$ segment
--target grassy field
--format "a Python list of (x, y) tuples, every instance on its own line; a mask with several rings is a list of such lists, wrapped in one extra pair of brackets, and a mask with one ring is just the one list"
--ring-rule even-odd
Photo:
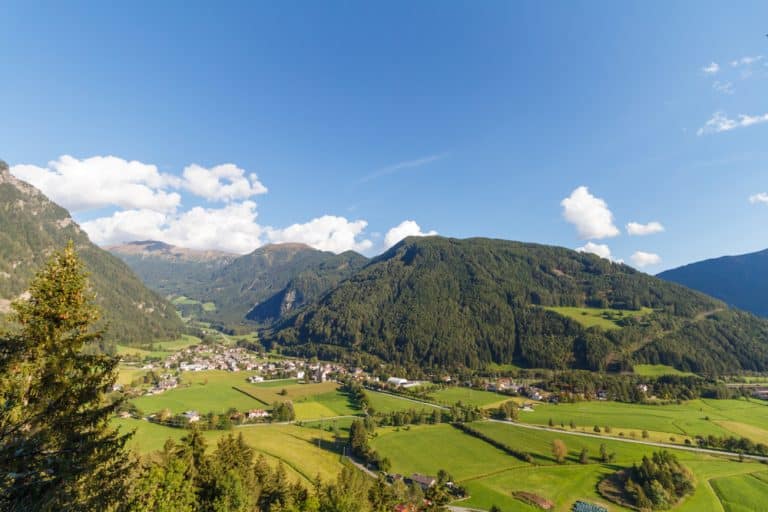
[(748, 432), (762, 436), (768, 435), (768, 406), (764, 402), (740, 400), (713, 400), (703, 399), (676, 404), (655, 406), (651, 405), (628, 404), (606, 401), (583, 402), (571, 404), (538, 404), (533, 412), (520, 412), (520, 421), (543, 425), (548, 423), (551, 418), (556, 425), (564, 424), (568, 426), (572, 420), (579, 429), (583, 428), (590, 432), (595, 425), (602, 427), (610, 426), (615, 436), (623, 429), (626, 435), (631, 431), (647, 431), (660, 433), (666, 438), (658, 440), (652, 436), (652, 440), (669, 441), (668, 436), (722, 435), (747, 435)]
[(152, 344), (151, 348), (147, 348), (119, 345), (117, 345), (117, 351), (118, 355), (134, 355), (145, 358), (151, 358), (162, 359), (174, 352), (193, 345), (199, 344), (201, 340), (194, 336), (183, 334), (180, 338), (173, 340), (157, 341)]
[(768, 505), (768, 481), (765, 480), (766, 473), (759, 474), (755, 473), (715, 479), (711, 481), (711, 485), (724, 508), (725, 512), (741, 512), (765, 510)]
[(434, 475), (441, 469), (449, 469), (455, 479), (463, 480), (496, 471), (529, 465), (514, 458), (480, 440), (470, 437), (448, 424), (429, 426), (412, 426), (408, 429), (384, 428), (377, 430), (377, 436), (371, 442), (372, 447), (392, 460), (392, 472), (409, 475), (415, 472)]
[(140, 397), (133, 400), (134, 404), (145, 413), (153, 413), (166, 408), (177, 414), (191, 409), (203, 413), (212, 412), (221, 413), (233, 408), (242, 411), (270, 406), (275, 402), (292, 401), (299, 420), (356, 414), (360, 412), (349, 401), (347, 397), (337, 391), (338, 385), (334, 382), (314, 384), (298, 384), (296, 380), (267, 381), (262, 383), (253, 384), (246, 382), (250, 372), (203, 371), (201, 372), (183, 372), (182, 383), (179, 388), (157, 395)]
[(497, 406), (505, 401), (512, 400), (512, 398), (497, 393), (479, 390), (464, 387), (450, 386), (430, 394), (434, 400), (445, 405), (452, 405), (460, 401), (464, 404), (478, 406), (483, 408)]
[[(445, 469), (470, 491), (471, 499), (462, 502), (461, 506), (489, 509), (493, 504), (499, 506), (503, 510), (535, 511), (512, 497), (512, 491), (531, 491), (556, 503), (555, 511), (568, 512), (577, 499), (605, 505), (612, 511), (627, 510), (614, 504), (607, 504), (596, 491), (596, 485), (603, 477), (621, 467), (628, 466), (657, 449), (641, 445), (516, 428), (507, 424), (478, 422), (472, 426), (489, 436), (517, 449), (534, 454), (534, 465), (526, 464), (494, 448), (447, 425), (413, 427), (409, 430), (381, 429), (371, 445), (382, 455), (391, 458), (394, 471), (406, 474), (417, 472), (435, 474), (438, 469)], [(720, 501), (708, 483), (712, 479), (730, 477), (763, 470), (764, 466), (750, 462), (740, 463), (721, 458), (681, 451), (677, 451), (678, 458), (693, 471), (699, 485), (694, 495), (688, 498), (677, 510), (686, 512), (720, 510)], [(553, 439), (561, 439), (566, 443), (569, 454), (566, 464), (557, 465), (550, 454)], [(603, 442), (615, 456), (614, 463), (604, 464), (597, 460)], [(578, 464), (578, 456), (583, 447), (590, 453), (590, 462), (585, 465)], [(741, 510), (761, 510), (759, 507)]]
[(665, 375), (688, 376), (694, 375), (693, 373), (680, 371), (673, 367), (665, 365), (639, 364), (641, 365), (634, 365), (633, 372), (638, 375), (650, 377), (656, 377)]
[[(204, 433), (207, 440), (209, 449), (214, 449), (217, 439), (230, 433), (237, 435), (242, 433), (247, 444), (273, 462), (282, 461), (286, 466), (290, 474), (308, 484), (319, 474), (325, 480), (334, 480), (342, 468), (340, 456), (331, 450), (333, 443), (333, 436), (330, 432), (288, 425), (261, 425), (257, 426), (236, 428), (230, 431), (208, 431)], [(187, 434), (186, 430), (160, 426), (145, 421), (128, 419), (129, 420), (114, 420), (115, 425), (127, 431), (135, 431), (135, 435), (129, 443), (130, 447), (140, 453), (146, 453), (161, 449), (166, 439), (171, 438), (177, 441)]]
[(375, 412), (386, 413), (405, 410), (426, 410), (430, 412), (438, 406), (422, 404), (403, 398), (383, 393), (371, 391), (367, 391), (367, 395), (372, 408)]
[(596, 326), (608, 330), (621, 328), (618, 322), (626, 318), (638, 318), (653, 313), (653, 309), (649, 308), (643, 308), (638, 311), (622, 310), (603, 308), (561, 307), (547, 307), (546, 309), (572, 319), (587, 327), (591, 327)]

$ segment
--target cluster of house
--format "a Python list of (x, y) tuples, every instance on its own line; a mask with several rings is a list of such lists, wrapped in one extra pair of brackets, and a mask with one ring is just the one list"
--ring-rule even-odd
[[(251, 421), (262, 420), (270, 417), (270, 413), (268, 411), (261, 409), (253, 409), (243, 413), (239, 412), (233, 413), (230, 418), (231, 420), (239, 422), (245, 420)], [(201, 417), (197, 411), (193, 410), (183, 412), (182, 416), (190, 423), (194, 423), (200, 421)]]
[(160, 394), (164, 392), (169, 390), (174, 389), (178, 386), (179, 382), (179, 378), (170, 374), (162, 374), (160, 379), (153, 387), (146, 391), (146, 395), (153, 395)]
[(182, 371), (222, 370), (226, 371), (255, 370), (262, 364), (257, 355), (242, 348), (222, 345), (207, 345), (199, 344), (176, 352), (167, 357), (163, 364), (164, 369), (177, 368)]

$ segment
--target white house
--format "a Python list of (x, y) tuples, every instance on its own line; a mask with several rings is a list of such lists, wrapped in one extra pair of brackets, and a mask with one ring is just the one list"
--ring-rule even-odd
[(183, 413), (183, 416), (188, 419), (190, 423), (196, 422), (200, 420), (200, 417), (197, 411), (191, 410)]

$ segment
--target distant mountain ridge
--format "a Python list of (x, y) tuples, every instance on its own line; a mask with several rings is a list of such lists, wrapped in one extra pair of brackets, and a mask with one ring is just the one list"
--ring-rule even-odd
[(657, 277), (698, 290), (718, 298), (731, 305), (763, 317), (768, 317), (768, 249), (752, 253), (733, 256), (725, 256), (696, 262), (660, 273)]
[(26, 290), (31, 278), (44, 264), (52, 252), (65, 246), (69, 239), (73, 241), (90, 274), (89, 279), (102, 313), (103, 325), (108, 325), (107, 339), (123, 343), (150, 342), (158, 338), (176, 337), (182, 332), (183, 326), (172, 306), (161, 297), (149, 290), (123, 262), (93, 244), (65, 209), (54, 203), (34, 187), (10, 174), (7, 164), (0, 161), (0, 313), (7, 313), (11, 302)]
[[(406, 238), (318, 299), (259, 333), (263, 341), (282, 344), (288, 352), (332, 358), (367, 353), (383, 361), (414, 368), (481, 367), (489, 363), (514, 364), (527, 367), (603, 369), (628, 368), (637, 363), (667, 364), (683, 370), (712, 373), (768, 369), (768, 322), (732, 309), (716, 299), (601, 258), (559, 247), (479, 238), (458, 240), (439, 237)], [(620, 329), (586, 328), (575, 318), (556, 311), (563, 306), (637, 310), (652, 307), (655, 312), (625, 321)]]
[(131, 266), (148, 286), (165, 295), (185, 296), (201, 302), (213, 302), (215, 310), (206, 311), (198, 307), (197, 313), (206, 319), (230, 326), (248, 321), (260, 324), (269, 324), (284, 315), (318, 298), (323, 293), (368, 263), (366, 257), (351, 251), (340, 254), (317, 250), (307, 245), (298, 243), (269, 244), (258, 248), (249, 254), (238, 256), (217, 251), (198, 251), (177, 247), (158, 241), (136, 241), (108, 248)]
[(161, 241), (148, 240), (144, 241), (135, 241), (113, 246), (105, 247), (105, 249), (115, 254), (127, 256), (137, 256), (158, 258), (176, 261), (204, 262), (205, 261), (226, 260), (230, 261), (238, 257), (235, 254), (222, 251), (210, 250), (200, 250), (192, 249), (171, 245)]

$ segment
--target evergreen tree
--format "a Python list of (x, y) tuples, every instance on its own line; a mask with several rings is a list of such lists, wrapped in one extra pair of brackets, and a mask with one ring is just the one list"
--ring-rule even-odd
[(56, 253), (29, 286), (29, 298), (13, 304), (16, 332), (0, 335), (0, 489), (0, 510), (107, 510), (120, 499), (127, 474), (128, 457), (123, 449), (129, 435), (121, 435), (109, 426), (109, 419), (119, 406), (119, 402), (106, 403), (104, 396), (115, 383), (118, 360), (109, 356), (86, 354), (82, 350), (86, 344), (99, 343), (103, 333), (92, 329), (98, 315), (82, 264), (71, 242), (66, 248)]

